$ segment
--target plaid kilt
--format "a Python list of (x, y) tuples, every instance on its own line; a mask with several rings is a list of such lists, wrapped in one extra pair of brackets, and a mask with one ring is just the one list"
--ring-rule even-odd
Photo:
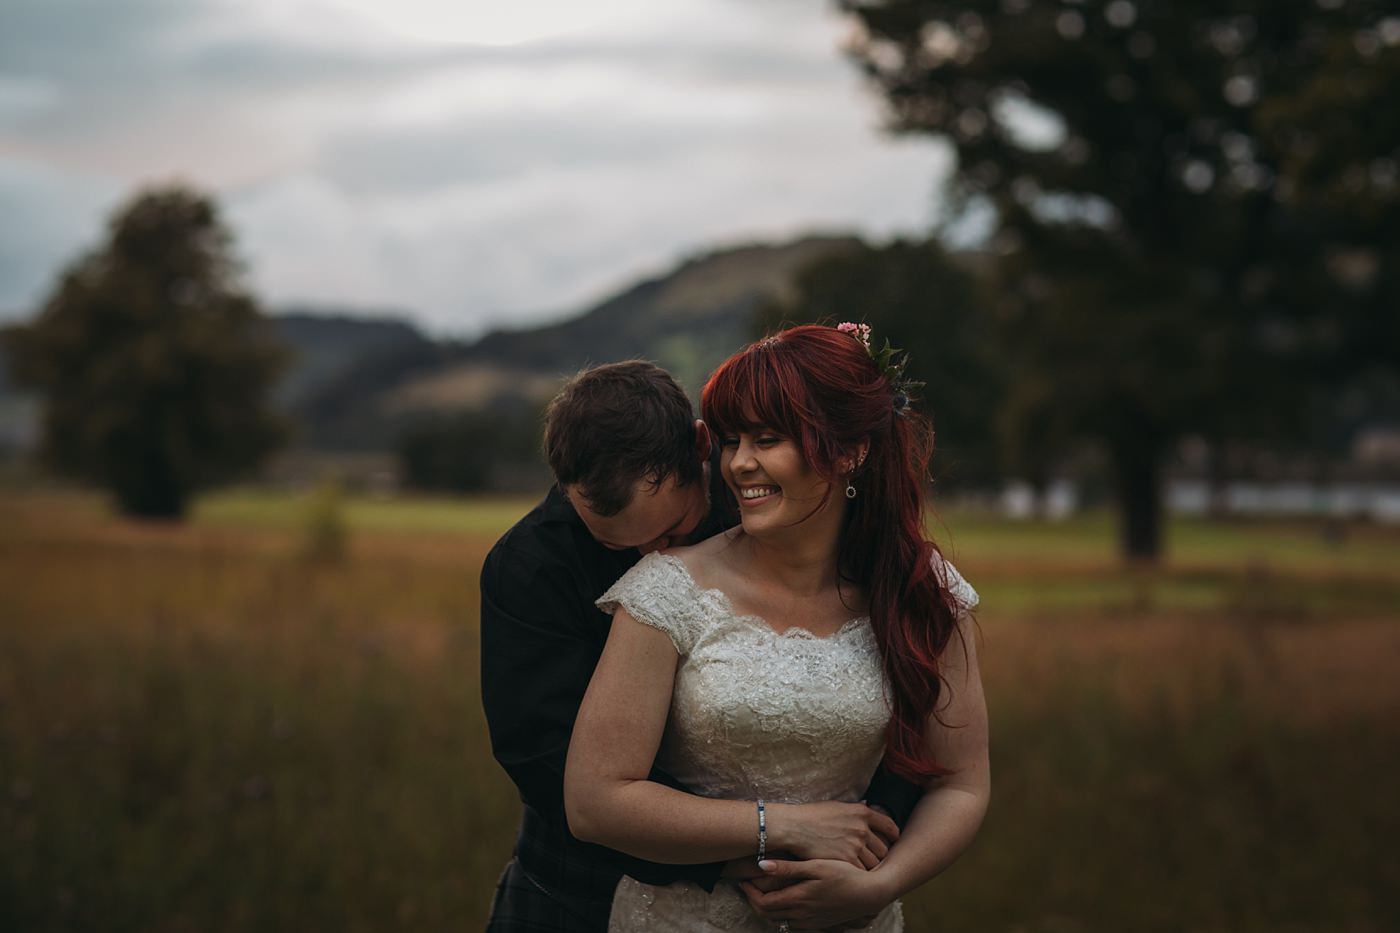
[(488, 933), (605, 933), (615, 889), (622, 873), (613, 851), (577, 841), (564, 828), (553, 826), (526, 805), (513, 857), (498, 882), (487, 928)]

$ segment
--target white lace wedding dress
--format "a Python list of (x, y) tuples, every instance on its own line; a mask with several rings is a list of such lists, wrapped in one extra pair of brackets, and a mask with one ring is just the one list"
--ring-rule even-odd
[[(670, 714), (656, 763), (696, 793), (710, 797), (792, 803), (859, 799), (881, 761), (888, 715), (878, 647), (867, 617), (852, 619), (827, 638), (796, 628), (779, 635), (759, 617), (738, 615), (722, 591), (699, 588), (680, 558), (654, 552), (646, 556), (597, 601), (605, 612), (624, 607), (633, 617), (668, 634), (680, 655)], [(774, 927), (753, 913), (737, 884), (721, 880), (712, 893), (691, 882), (654, 887), (624, 876), (617, 889), (609, 926), (611, 933), (696, 933), (715, 930), (770, 932)], [(897, 902), (884, 909), (868, 929), (869, 933), (896, 933), (904, 928), (901, 908)], [(978, 596), (946, 562), (946, 581), (958, 603), (970, 610)]]

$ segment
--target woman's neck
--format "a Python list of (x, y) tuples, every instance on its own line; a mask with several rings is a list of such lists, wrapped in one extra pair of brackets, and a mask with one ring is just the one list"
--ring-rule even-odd
[(805, 597), (814, 596), (837, 585), (838, 535), (825, 533), (825, 529), (813, 529), (808, 534), (804, 526), (797, 526), (775, 536), (760, 538), (741, 533), (739, 541), (743, 549), (741, 556), (742, 565), (739, 569), (747, 576), (758, 577), (794, 595)]

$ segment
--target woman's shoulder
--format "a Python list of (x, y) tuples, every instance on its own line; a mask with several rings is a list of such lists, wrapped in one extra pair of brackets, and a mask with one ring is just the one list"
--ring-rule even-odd
[(725, 568), (723, 556), (740, 532), (737, 528), (721, 532), (709, 538), (691, 545), (675, 547), (657, 553), (665, 558), (677, 562), (696, 585), (705, 588), (715, 584), (700, 581), (713, 581), (722, 576)]
[(672, 551), (648, 553), (596, 601), (597, 608), (611, 615), (622, 609), (635, 620), (664, 632), (670, 636), (679, 654), (687, 654), (703, 626), (698, 587), (683, 559)]
[(596, 603), (603, 611), (612, 612), (620, 604), (631, 611), (633, 607), (625, 597), (632, 596), (632, 602), (645, 601), (676, 608), (695, 606), (701, 593), (723, 581), (722, 554), (725, 543), (723, 533), (693, 545), (670, 548), (646, 554), (611, 587)]
[(687, 589), (694, 584), (688, 566), (676, 548), (644, 554), (609, 590), (609, 594), (621, 591), (648, 591), (660, 587), (670, 591)]
[(962, 612), (965, 613), (977, 607), (980, 601), (979, 594), (950, 561), (937, 551), (932, 554), (931, 563), (942, 587), (950, 593)]

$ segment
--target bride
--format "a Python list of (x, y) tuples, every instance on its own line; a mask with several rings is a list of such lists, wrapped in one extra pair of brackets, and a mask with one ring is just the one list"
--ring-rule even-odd
[[(741, 504), (742, 525), (692, 547), (647, 555), (598, 601), (615, 621), (574, 727), (565, 779), (566, 810), (573, 835), (654, 861), (679, 863), (755, 857), (766, 876), (755, 884), (722, 882), (711, 893), (690, 882), (655, 888), (624, 876), (615, 894), (610, 931), (819, 929), (873, 918), (871, 931), (901, 931), (900, 897), (945, 869), (974, 838), (990, 798), (986, 714), (969, 614), (978, 597), (923, 535), (923, 482), (933, 441), (927, 421), (911, 410), (891, 354), (872, 355), (866, 325), (798, 326), (747, 347), (720, 366), (703, 390), (703, 418), (722, 443), (722, 476)], [(783, 850), (801, 851), (790, 806), (814, 800), (856, 800), (883, 758), (888, 767), (926, 789), (895, 845), (853, 827), (839, 859), (783, 860)], [(671, 772), (693, 795), (647, 780), (654, 763)]]

